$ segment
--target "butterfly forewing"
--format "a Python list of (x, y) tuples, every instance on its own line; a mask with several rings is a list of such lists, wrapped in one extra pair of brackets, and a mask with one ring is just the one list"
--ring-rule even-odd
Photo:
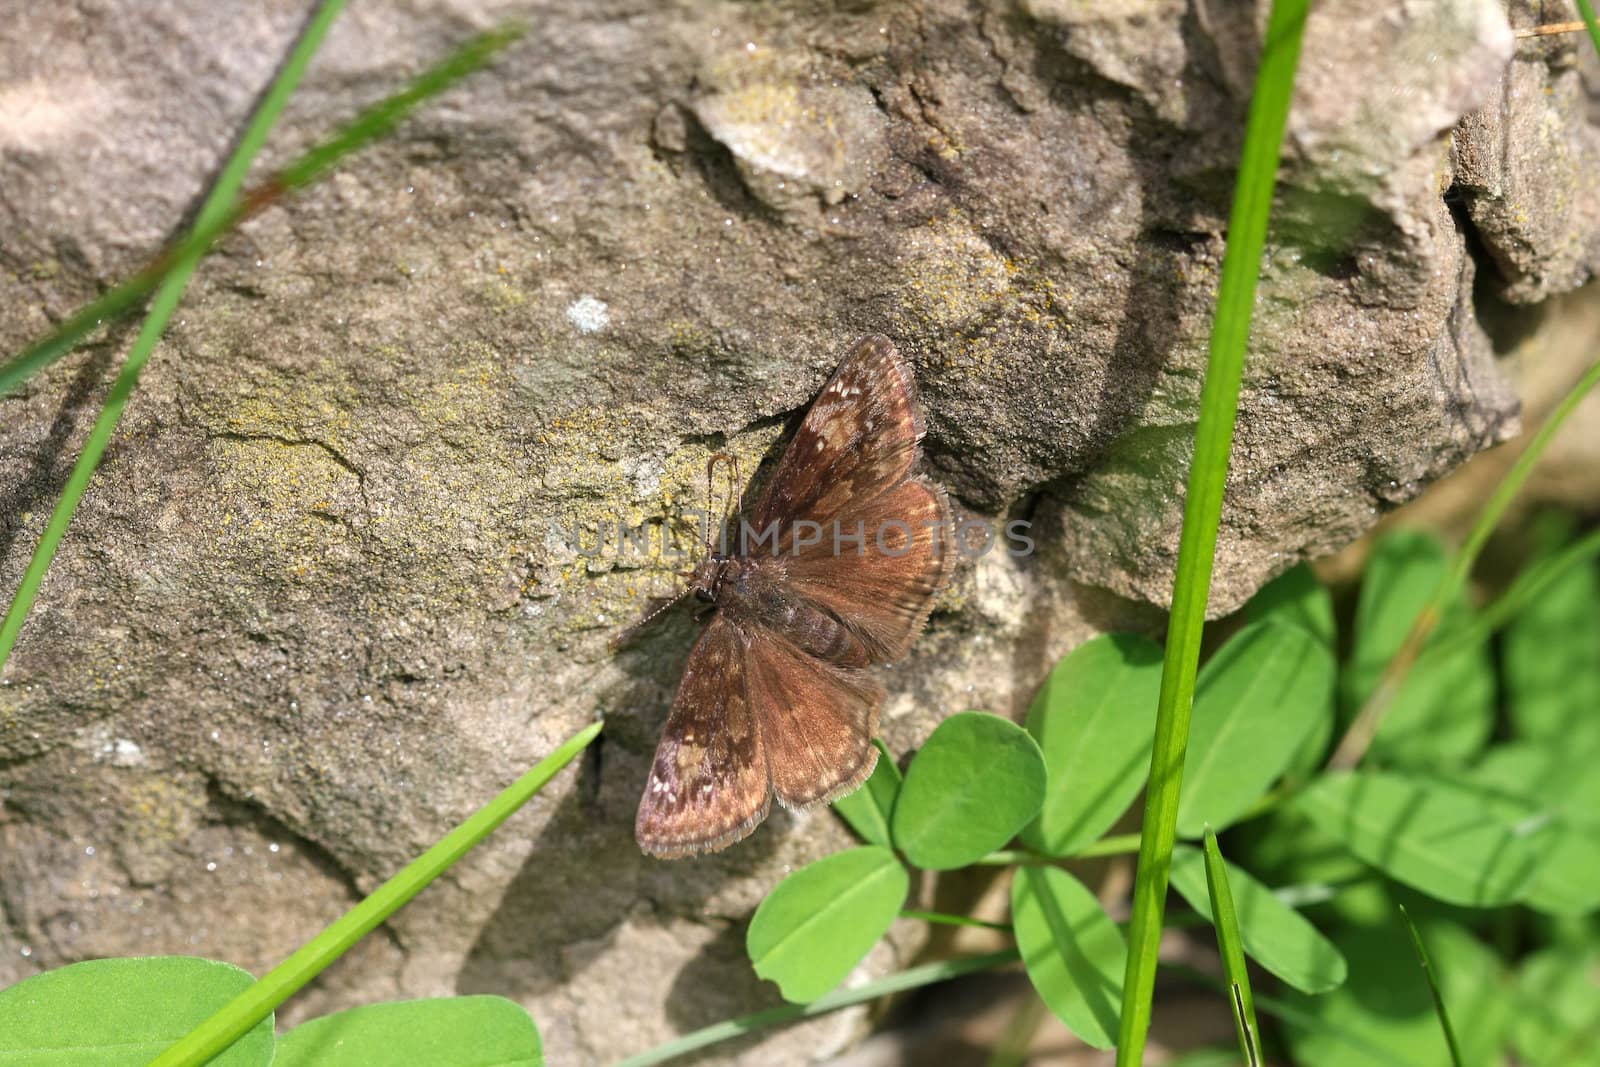
[(765, 817), (770, 803), (770, 782), (763, 738), (748, 696), (746, 653), (737, 629), (723, 617), (714, 617), (694, 646), (656, 752), (636, 819), (636, 840), (645, 852), (666, 858), (722, 848), (744, 837)]
[(949, 527), (949, 508), (943, 489), (919, 478), (911, 478), (868, 502), (845, 511), (839, 519), (842, 531), (860, 540), (836, 539), (831, 528), (818, 544), (786, 561), (787, 577), (795, 593), (826, 608), (862, 639), (876, 664), (901, 659), (926, 620), (936, 596), (948, 579), (956, 557)]
[(755, 510), (752, 524), (759, 533), (777, 524), (779, 554), (788, 554), (797, 522), (803, 520), (829, 526), (846, 509), (874, 498), (906, 477), (914, 460), (921, 431), (911, 377), (886, 337), (872, 336), (857, 343), (817, 398), (779, 462)]
[(872, 743), (884, 690), (861, 667), (900, 658), (922, 626), (954, 563), (946, 494), (931, 482), (911, 475), (921, 434), (912, 379), (887, 338), (873, 336), (856, 343), (816, 400), (780, 460), (750, 519), (759, 547), (703, 562), (690, 587), (715, 602), (715, 616), (693, 650), (654, 760), (635, 826), (639, 844), (647, 853), (668, 857), (718, 849), (745, 836), (766, 815), (772, 794), (788, 807), (801, 808), (835, 799), (865, 781), (877, 758)]
[(785, 807), (801, 808), (833, 799), (853, 789), (871, 773), (877, 754), (871, 743), (883, 694), (881, 686), (862, 671), (835, 667), (808, 656), (774, 633), (756, 632), (748, 661), (748, 695), (768, 753), (772, 788)]

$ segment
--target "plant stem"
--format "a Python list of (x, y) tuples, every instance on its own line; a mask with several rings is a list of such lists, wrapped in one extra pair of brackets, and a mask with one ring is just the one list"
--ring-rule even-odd
[(579, 732), (345, 914), (152, 1061), (151, 1067), (190, 1067), (208, 1062), (257, 1024), (378, 925), (390, 917), (486, 837), (554, 777), (598, 735), (603, 724), (596, 722)]
[(0, 367), (0, 396), (65, 354), (102, 320), (129, 311), (146, 292), (159, 285), (144, 323), (73, 468), (0, 627), (0, 669), (7, 661), (48, 569), (149, 358), (201, 257), (220, 235), (285, 191), (312, 181), (342, 156), (386, 132), (415, 105), (483, 64), (497, 50), (521, 33), (521, 29), (502, 29), (478, 36), (412, 82), (407, 88), (362, 113), (331, 140), (310, 150), (270, 181), (240, 200), (238, 193), (249, 165), (314, 49), (345, 0), (329, 0), (314, 15), (207, 198), (188, 237), (139, 274), (67, 320), (58, 330)]
[(1023, 849), (1006, 849), (993, 852), (974, 862), (973, 866), (1056, 866), (1079, 860), (1138, 852), (1140, 841), (1140, 834), (1108, 835), (1067, 856), (1053, 857)]
[(1014, 948), (993, 953), (934, 963), (909, 969), (854, 989), (837, 991), (804, 1005), (784, 1005), (708, 1026), (622, 1061), (617, 1067), (651, 1067), (708, 1046), (758, 1030), (828, 1013), (895, 993), (1016, 962), (1020, 957)]
[(1600, 379), (1600, 361), (1595, 362), (1573, 386), (1540, 427), (1490, 497), (1454, 560), (1427, 602), (1418, 613), (1395, 655), (1391, 658), (1327, 764), (1330, 770), (1350, 770), (1359, 764), (1373, 742), (1390, 705), (1423, 650), (1445, 610), (1463, 588), (1481, 550), (1562, 425)]
[(1573, 568), (1600, 555), (1600, 529), (1596, 529), (1521, 572), (1500, 597), (1474, 614), (1469, 625), (1463, 629), (1448, 631), (1423, 649), (1418, 657), (1419, 665), (1447, 657), (1454, 653), (1482, 642), (1508, 623), (1529, 603), (1535, 600)]
[(1402, 903), (1398, 907), (1409, 933), (1429, 990), (1450, 1054), (1453, 1067), (1462, 1067), (1463, 1062), (1455, 1033), (1443, 1000), (1428, 953), (1417, 928)]
[(1134, 890), (1117, 1057), (1119, 1067), (1141, 1065), (1148, 1031), (1192, 703), (1243, 366), (1278, 165), (1309, 0), (1273, 0), (1246, 131), (1218, 294), (1180, 539), (1142, 836)]

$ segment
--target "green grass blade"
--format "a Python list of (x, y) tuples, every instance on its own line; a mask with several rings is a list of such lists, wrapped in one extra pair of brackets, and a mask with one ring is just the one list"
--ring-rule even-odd
[[(326, 0), (317, 8), (256, 110), (196, 216), (193, 232), (217, 232), (227, 222), (251, 166), (346, 0)], [(160, 283), (160, 290), (105, 408), (116, 412), (109, 421), (112, 427), (150, 352), (181, 294), (203, 250), (188, 243), (156, 265), (164, 269), (140, 273), (150, 287)], [(62, 343), (68, 333), (76, 333), (90, 310), (100, 311), (105, 298), (69, 319), (65, 328), (5, 366), (0, 382), (0, 395), (10, 391), (15, 382), (35, 372), (70, 348), (75, 339)], [(103, 428), (98, 421), (90, 441)], [(87, 320), (89, 330), (100, 318)]]
[(1482, 642), (1505, 626), (1532, 602), (1539, 598), (1575, 567), (1600, 556), (1600, 530), (1594, 530), (1544, 559), (1537, 561), (1519, 574), (1501, 596), (1475, 613), (1469, 626), (1425, 646), (1418, 656), (1419, 665), (1437, 658), (1442, 659), (1459, 650)]
[(1016, 962), (1020, 957), (1014, 948), (993, 953), (942, 961), (913, 968), (851, 989), (838, 991), (803, 1005), (784, 1005), (708, 1026), (624, 1060), (616, 1067), (652, 1067), (717, 1043), (739, 1037), (754, 1031), (824, 1014), (893, 994)]
[(240, 995), (151, 1062), (153, 1067), (203, 1064), (273, 1011), (384, 920), (391, 916), (486, 837), (549, 782), (599, 734), (603, 724), (597, 722), (586, 727), (380, 887)]
[(1432, 596), (1418, 613), (1407, 634), (1341, 740), (1327, 766), (1332, 770), (1349, 770), (1358, 765), (1370, 747), (1392, 701), (1442, 617), (1445, 608), (1463, 588), (1480, 551), (1561, 427), (1587, 394), (1600, 382), (1600, 360), (1589, 368), (1546, 419), (1491, 496)]
[(1597, 19), (1590, 0), (1577, 0), (1578, 9), (1597, 53), (1600, 54), (1600, 23)]
[[(1362, 1034), (1337, 1026), (1331, 1025), (1284, 1000), (1263, 995), (1255, 998), (1255, 1002), (1263, 1012), (1289, 1025), (1305, 1031), (1326, 1034), (1349, 1049), (1363, 1053), (1374, 1062), (1387, 1064), (1391, 1067), (1419, 1067), (1413, 1062), (1405, 1059)], [(1230, 989), (1225, 981), (1186, 966), (1177, 964), (1163, 964), (1162, 970), (1227, 995)]]
[(423, 72), (404, 89), (362, 112), (331, 139), (314, 147), (279, 172), (275, 184), (282, 189), (298, 188), (318, 178), (341, 158), (357, 148), (387, 134), (416, 106), (443, 91), (459, 80), (483, 67), (501, 50), (521, 37), (527, 30), (521, 23), (512, 22), (473, 37), (433, 67)]
[(521, 29), (502, 29), (478, 36), (415, 80), (405, 89), (365, 112), (331, 140), (307, 153), (263, 187), (240, 202), (238, 196), (247, 169), (343, 0), (329, 0), (310, 23), (202, 207), (192, 232), (178, 247), (124, 285), (68, 319), (61, 329), (0, 368), (0, 396), (62, 355), (102, 319), (129, 310), (148, 289), (160, 284), (143, 325), (73, 468), (0, 627), (0, 668), (6, 662), (36, 597), (44, 577), (143, 370), (200, 259), (218, 236), (285, 190), (306, 184), (354, 149), (387, 132), (414, 106), (484, 64), (493, 53), (521, 34)]
[(1399, 910), (1410, 935), (1450, 1052), (1453, 1067), (1462, 1067), (1463, 1061), (1455, 1033), (1434, 975), (1433, 968), (1419, 931), (1410, 918), (1406, 908), (1401, 904)]
[[(6, 662), (47, 570), (143, 370), (185, 290), (204, 249), (196, 247), (177, 258), (159, 286), (146, 317), (56, 505), (0, 627), (0, 667)], [(195, 230), (213, 229), (227, 219), (254, 160), (345, 1), (327, 0), (313, 15), (252, 118), (201, 207), (195, 222)]]
[(284, 194), (311, 182), (344, 157), (389, 132), (415, 106), (486, 64), (496, 53), (526, 31), (512, 24), (474, 37), (398, 93), (369, 108), (328, 141), (319, 144), (235, 202), (219, 218), (200, 219), (185, 238), (126, 281), (71, 315), (51, 334), (0, 365), (0, 397), (7, 394), (63, 356), (100, 325), (121, 317), (160, 284), (174, 265), (206, 251), (222, 235)]
[(1119, 1067), (1142, 1064), (1150, 1014), (1194, 687), (1243, 366), (1278, 165), (1309, 0), (1273, 0), (1246, 131), (1224, 257), (1185, 506), (1166, 647), (1153, 754), (1134, 893), (1117, 1058)]
[(1208, 826), (1204, 835), (1204, 850), (1206, 879), (1225, 976), (1229, 984), (1237, 1035), (1245, 1063), (1252, 1067), (1260, 1065), (1259, 1036), (1242, 939), (1224, 864), (1214, 833)]

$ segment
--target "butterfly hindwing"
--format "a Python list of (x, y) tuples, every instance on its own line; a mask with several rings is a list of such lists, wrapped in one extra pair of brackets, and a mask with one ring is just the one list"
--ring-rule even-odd
[(827, 609), (863, 640), (876, 664), (901, 659), (926, 620), (936, 596), (948, 579), (955, 559), (948, 502), (942, 488), (920, 478), (910, 478), (872, 500), (846, 510), (838, 520), (841, 530), (859, 540), (836, 540), (830, 527), (822, 542), (786, 561), (785, 570), (794, 592)]
[(747, 663), (749, 697), (767, 753), (772, 786), (780, 802), (790, 808), (802, 808), (837, 798), (857, 787), (872, 771), (877, 753), (871, 743), (884, 693), (880, 685), (860, 670), (836, 667), (803, 653), (778, 634), (758, 629), (752, 636)]
[(856, 343), (817, 398), (780, 459), (751, 517), (756, 546), (702, 560), (685, 592), (715, 603), (714, 616), (693, 649), (654, 759), (636, 822), (636, 837), (644, 852), (668, 858), (719, 849), (747, 835), (766, 816), (773, 794), (788, 808), (804, 808), (835, 799), (858, 786), (872, 772), (878, 753), (872, 744), (885, 691), (864, 668), (902, 657), (921, 628), (954, 563), (948, 500), (940, 487), (912, 473), (922, 432), (912, 378), (887, 338), (872, 335)]
[(768, 762), (759, 725), (748, 695), (746, 652), (739, 631), (721, 615), (713, 617), (693, 648), (655, 755), (636, 819), (636, 840), (644, 852), (661, 857), (675, 857), (722, 848), (748, 835), (765, 816), (771, 803)]

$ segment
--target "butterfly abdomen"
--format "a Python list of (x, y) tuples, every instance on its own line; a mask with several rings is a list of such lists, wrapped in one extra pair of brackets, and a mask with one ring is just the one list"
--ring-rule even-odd
[(855, 632), (824, 607), (793, 593), (783, 580), (781, 560), (749, 558), (731, 561), (718, 590), (717, 608), (742, 630), (763, 629), (786, 640), (801, 652), (836, 666), (863, 667), (872, 661), (870, 651)]

